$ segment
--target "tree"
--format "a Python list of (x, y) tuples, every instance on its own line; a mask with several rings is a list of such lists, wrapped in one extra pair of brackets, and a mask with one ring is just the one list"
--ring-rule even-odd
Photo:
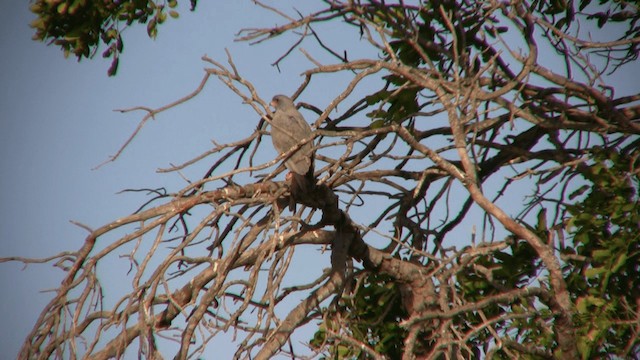
[[(327, 358), (592, 358), (611, 354), (628, 358), (640, 353), (639, 204), (640, 170), (640, 93), (618, 96), (608, 77), (637, 59), (640, 30), (637, 4), (617, 1), (561, 1), (467, 2), (463, 1), (401, 2), (326, 1), (324, 9), (295, 17), (259, 2), (265, 9), (282, 15), (283, 24), (272, 28), (242, 30), (238, 39), (259, 43), (288, 33), (296, 39), (275, 65), (304, 43), (302, 54), (315, 65), (306, 71), (294, 99), (336, 72), (341, 75), (329, 104), (298, 103), (308, 120), (313, 119), (314, 136), (300, 143), (314, 142), (318, 185), (296, 199), (298, 211), (289, 213), (288, 182), (271, 180), (285, 169), (281, 164), (295, 149), (265, 163), (256, 163), (272, 113), (265, 99), (234, 65), (231, 55), (225, 64), (208, 58), (202, 85), (217, 77), (262, 118), (259, 127), (245, 139), (216, 146), (209, 153), (168, 170), (174, 171), (216, 158), (206, 175), (180, 190), (148, 189), (150, 198), (137, 212), (91, 231), (79, 251), (52, 256), (68, 273), (22, 347), (21, 358), (62, 356), (68, 353), (100, 359), (136, 352), (147, 358), (160, 357), (162, 339), (176, 335), (175, 358), (198, 357), (214, 337), (233, 328), (239, 339), (235, 357), (264, 359), (279, 353), (298, 355), (290, 338), (303, 326), (316, 326), (308, 345), (312, 354)], [(100, 20), (83, 25), (78, 39), (91, 38), (83, 43), (70, 41), (68, 33), (50, 29), (70, 29), (97, 5), (77, 1), (36, 1), (38, 39), (48, 39), (79, 56), (90, 56), (99, 42), (96, 34), (107, 34), (118, 20), (133, 24), (125, 14), (138, 14), (141, 22), (153, 23), (132, 6), (158, 7), (154, 2), (118, 3), (101, 10)], [(125, 253), (131, 265), (131, 289), (118, 300), (103, 301), (108, 294), (100, 285), (102, 261)], [(296, 249), (330, 245), (330, 270), (291, 281)], [(322, 31), (337, 26), (371, 48), (366, 57), (333, 48)], [(140, 124), (173, 105), (149, 111)]]

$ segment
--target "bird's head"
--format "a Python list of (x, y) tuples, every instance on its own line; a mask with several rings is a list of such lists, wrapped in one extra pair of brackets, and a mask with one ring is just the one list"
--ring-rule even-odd
[(270, 103), (271, 107), (272, 105), (276, 110), (285, 108), (294, 107), (295, 109), (295, 106), (292, 99), (284, 95), (275, 95)]

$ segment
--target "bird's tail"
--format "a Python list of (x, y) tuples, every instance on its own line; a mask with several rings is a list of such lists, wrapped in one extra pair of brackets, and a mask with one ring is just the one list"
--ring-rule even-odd
[[(291, 172), (292, 176), (290, 187), (291, 199), (294, 202), (303, 202), (304, 198), (310, 196), (310, 193), (315, 189), (316, 185), (316, 181), (314, 173), (313, 161), (313, 157), (308, 171), (303, 175)], [(290, 205), (290, 210), (292, 207), (290, 203)]]

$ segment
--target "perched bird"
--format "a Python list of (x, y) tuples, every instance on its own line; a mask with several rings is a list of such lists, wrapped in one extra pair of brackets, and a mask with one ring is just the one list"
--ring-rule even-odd
[[(294, 147), (299, 145), (305, 139), (312, 137), (312, 131), (310, 126), (304, 119), (302, 115), (296, 108), (292, 100), (288, 97), (284, 95), (277, 95), (272, 98), (271, 104), (275, 109), (271, 124), (272, 128), (271, 133), (272, 141), (275, 149), (281, 154), (286, 153)], [(285, 160), (285, 165), (291, 173), (291, 192), (292, 200), (301, 197), (315, 186), (313, 159), (314, 160), (312, 140), (301, 146)], [(290, 209), (293, 209), (294, 203), (290, 203)]]

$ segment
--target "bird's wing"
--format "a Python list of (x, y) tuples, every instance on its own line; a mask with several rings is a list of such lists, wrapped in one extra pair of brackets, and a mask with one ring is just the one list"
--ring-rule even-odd
[(296, 114), (277, 114), (272, 121), (272, 136), (274, 131), (276, 136), (272, 138), (279, 143), (277, 144), (274, 143), (280, 152), (285, 152), (303, 140), (309, 138), (312, 132), (309, 124), (304, 121), (305, 120)]
[[(272, 140), (276, 149), (281, 153), (286, 153), (293, 147), (303, 140), (311, 137), (311, 128), (294, 108), (294, 112), (289, 111), (280, 113), (275, 115), (272, 121)], [(307, 142), (286, 161), (285, 165), (292, 171), (299, 174), (306, 174), (309, 170), (311, 166), (313, 146), (311, 142)]]

